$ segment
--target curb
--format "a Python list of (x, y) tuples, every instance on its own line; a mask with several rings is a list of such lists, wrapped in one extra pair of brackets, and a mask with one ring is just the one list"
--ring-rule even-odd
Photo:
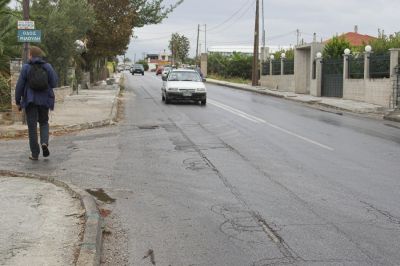
[[(381, 110), (377, 110), (359, 111), (345, 108), (321, 102), (320, 100), (302, 100), (298, 99), (295, 97), (286, 96), (281, 94), (274, 93), (266, 90), (267, 89), (260, 89), (246, 88), (239, 85), (227, 83), (222, 81), (218, 81), (212, 80), (211, 81), (207, 80), (207, 83), (219, 85), (231, 88), (258, 93), (279, 98), (281, 98), (299, 103), (305, 104), (313, 106), (319, 106), (325, 108), (329, 108), (338, 111), (348, 112), (358, 114), (366, 114), (364, 115), (372, 114), (376, 114), (380, 115), (384, 112)], [(393, 120), (391, 121), (395, 121), (397, 120)]]
[(65, 189), (70, 193), (72, 197), (79, 197), (81, 204), (85, 211), (85, 222), (83, 239), (80, 245), (79, 255), (76, 262), (76, 265), (81, 266), (88, 265), (92, 265), (96, 266), (100, 264), (102, 241), (102, 219), (100, 215), (94, 198), (87, 192), (73, 185), (57, 180), (52, 177), (46, 177), (34, 174), (28, 174), (19, 172), (0, 170), (0, 175), (3, 176), (17, 177), (34, 179), (48, 182)]
[[(50, 130), (51, 130), (50, 134), (57, 134), (70, 132), (75, 131), (91, 129), (103, 127), (116, 124), (118, 112), (118, 105), (119, 101), (118, 100), (121, 88), (122, 86), (118, 85), (111, 109), (109, 119), (101, 120), (102, 121), (88, 122), (79, 124), (75, 124), (66, 126), (50, 126)], [(28, 135), (28, 129), (18, 129), (4, 132), (0, 132), (0, 139), (11, 139), (16, 138), (23, 137)]]

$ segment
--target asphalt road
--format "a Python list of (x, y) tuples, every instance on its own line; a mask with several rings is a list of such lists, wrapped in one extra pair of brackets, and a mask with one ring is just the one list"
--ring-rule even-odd
[(22, 141), (1, 142), (0, 168), (43, 173), (51, 173), (84, 188), (100, 188), (117, 201), (101, 206), (111, 214), (105, 218), (107, 222), (103, 260), (105, 265), (398, 265), (400, 260), (400, 128), (395, 124), (346, 114), (342, 115), (317, 110), (289, 101), (208, 84), (208, 106), (186, 103), (165, 105), (161, 100), (161, 80), (151, 72), (143, 76), (126, 76), (125, 119), (116, 127), (94, 130), (52, 139), (52, 158), (44, 164), (33, 164), (24, 160), (25, 155), (12, 153), (14, 148), (28, 145)]

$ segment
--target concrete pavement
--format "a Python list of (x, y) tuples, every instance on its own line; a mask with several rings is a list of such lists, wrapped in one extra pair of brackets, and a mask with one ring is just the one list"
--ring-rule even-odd
[[(101, 84), (97, 86), (93, 86), (91, 90), (80, 90), (78, 95), (74, 94), (66, 97), (64, 101), (60, 103), (56, 103), (55, 110), (49, 113), (49, 117), (50, 129), (51, 133), (58, 133), (66, 131), (88, 129), (112, 124), (116, 120), (117, 114), (118, 98), (120, 90), (119, 84), (111, 85)], [(0, 138), (11, 138), (26, 135), (27, 133), (27, 126), (20, 123), (19, 124), (7, 125), (0, 125)]]
[(283, 98), (294, 101), (322, 107), (332, 108), (336, 110), (349, 112), (361, 114), (373, 114), (382, 117), (384, 116), (386, 111), (383, 107), (378, 105), (355, 101), (336, 98), (326, 97), (317, 97), (309, 95), (302, 94), (298, 94), (291, 92), (285, 92), (279, 91), (264, 87), (254, 87), (250, 85), (244, 84), (240, 84), (223, 81), (212, 79), (207, 78), (207, 82), (210, 83), (243, 90), (255, 92), (276, 97)]
[[(0, 230), (0, 265), (98, 265), (100, 261), (100, 253), (102, 238), (101, 218), (94, 199), (86, 192), (78, 188), (60, 181), (53, 177), (33, 175), (29, 173), (19, 173), (0, 170), (0, 215), (1, 219)], [(57, 103), (54, 112), (50, 112), (50, 119), (51, 133), (55, 134), (73, 130), (78, 130), (104, 126), (112, 124), (117, 118), (118, 100), (120, 89), (117, 76), (117, 84), (109, 85), (103, 82), (89, 90), (81, 90), (78, 95), (69, 95), (62, 103)], [(0, 128), (0, 138), (12, 138), (27, 135), (27, 126), (20, 124), (8, 125), (2, 124)], [(52, 160), (47, 160), (29, 163), (44, 167)], [(28, 162), (28, 155), (24, 156)]]

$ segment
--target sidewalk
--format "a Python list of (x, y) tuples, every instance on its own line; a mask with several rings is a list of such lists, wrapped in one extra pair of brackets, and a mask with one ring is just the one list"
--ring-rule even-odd
[(250, 85), (243, 84), (239, 84), (216, 80), (207, 78), (208, 83), (220, 85), (243, 90), (255, 92), (276, 97), (283, 98), (294, 101), (322, 107), (332, 108), (339, 111), (343, 111), (361, 114), (372, 114), (377, 115), (383, 117), (386, 111), (384, 107), (378, 105), (355, 101), (336, 98), (324, 97), (316, 97), (309, 95), (302, 94), (298, 94), (291, 92), (283, 92), (274, 90), (264, 87), (254, 87)]
[[(56, 103), (54, 111), (50, 112), (49, 117), (50, 129), (51, 133), (60, 133), (66, 131), (87, 129), (109, 125), (115, 121), (117, 116), (118, 102), (120, 87), (117, 80), (116, 84), (112, 85), (102, 84), (98, 86), (94, 86), (89, 90), (80, 90), (78, 95), (74, 94), (66, 97), (64, 101), (59, 103)], [(19, 124), (7, 125), (0, 125), (0, 138), (11, 138), (26, 135), (27, 133), (27, 126), (20, 123)]]
[(28, 174), (0, 171), (0, 215), (1, 219), (0, 228), (0, 265), (98, 265), (100, 258), (101, 236), (101, 219), (94, 200), (87, 192), (49, 177), (45, 177)]

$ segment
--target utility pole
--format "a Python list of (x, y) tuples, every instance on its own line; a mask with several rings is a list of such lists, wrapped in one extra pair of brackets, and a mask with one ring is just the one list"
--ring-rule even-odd
[[(26, 21), (28, 21), (30, 16), (29, 13), (30, 13), (29, 8), (30, 10), (30, 0), (23, 0), (23, 19)], [(24, 43), (23, 56), (23, 62), (26, 63), (28, 62), (29, 47), (29, 43), (27, 42)]]
[(199, 48), (199, 40), (200, 28), (200, 24), (198, 24), (197, 39), (196, 54), (196, 65), (198, 65), (198, 61), (199, 53), (198, 54)]
[(266, 35), (265, 28), (264, 7), (264, 0), (262, 0), (262, 32), (263, 30), (262, 35), (262, 41), (263, 47), (265, 50), (266, 42)]
[(259, 0), (256, 0), (256, 14), (255, 23), (254, 42), (253, 60), (252, 79), (252, 86), (257, 86), (258, 84), (258, 70), (259, 50)]
[(300, 31), (299, 29), (296, 30), (297, 38), (297, 45), (299, 45)]
[(206, 24), (204, 25), (205, 29), (205, 53), (207, 53), (207, 25)]

